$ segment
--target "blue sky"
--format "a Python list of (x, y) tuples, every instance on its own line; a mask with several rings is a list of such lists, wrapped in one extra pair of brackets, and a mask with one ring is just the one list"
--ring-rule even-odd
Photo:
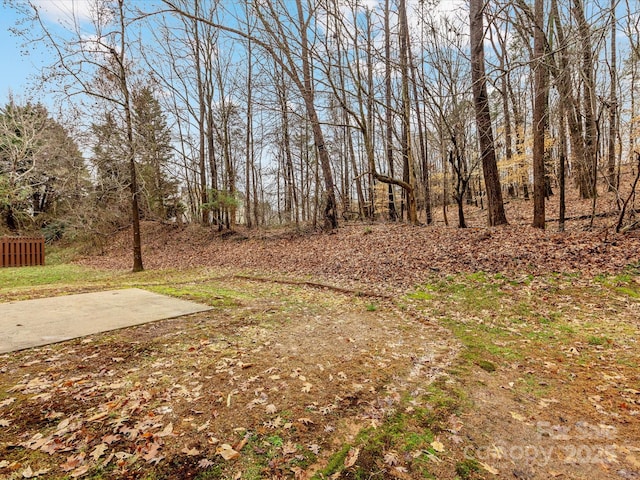
[[(3, 69), (0, 73), (0, 105), (7, 102), (10, 91), (19, 102), (28, 100), (48, 102), (47, 94), (39, 89), (37, 79), (43, 67), (51, 66), (52, 58), (45, 45), (32, 42), (26, 46), (24, 39), (11, 33), (10, 29), (19, 26), (20, 15), (4, 1), (0, 0), (0, 56), (3, 60)], [(47, 21), (62, 23), (69, 19), (72, 11), (81, 20), (87, 17), (90, 3), (85, 0), (31, 0), (36, 4)]]
[(29, 84), (29, 77), (37, 74), (43, 61), (42, 51), (35, 45), (30, 45), (28, 48), (32, 55), (23, 54), (27, 49), (22, 47), (23, 40), (12, 33), (8, 30), (16, 25), (17, 14), (2, 2), (0, 6), (0, 55), (3, 60), (3, 69), (0, 75), (0, 104), (4, 104), (8, 99), (10, 90), (18, 99), (25, 99), (32, 96), (33, 92), (27, 91)]

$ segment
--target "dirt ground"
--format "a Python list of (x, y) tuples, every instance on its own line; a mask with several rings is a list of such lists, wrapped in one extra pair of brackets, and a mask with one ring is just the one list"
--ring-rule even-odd
[[(222, 478), (309, 478), (333, 451), (363, 426), (377, 423), (399, 404), (402, 395), (431, 383), (454, 358), (458, 347), (446, 330), (432, 323), (419, 321), (384, 302), (374, 306), (357, 297), (309, 287), (226, 279), (218, 286), (230, 295), (224, 308), (2, 356), (0, 415), (1, 434), (0, 463), (2, 478), (75, 478), (89, 475), (96, 478), (195, 478), (199, 472), (219, 466)], [(9, 379), (21, 379), (12, 385)]]
[[(562, 234), (517, 225), (499, 229), (354, 225), (329, 233), (283, 231), (218, 233), (208, 229), (145, 224), (144, 258), (148, 269), (211, 269), (196, 280), (217, 292), (213, 297), (214, 311), (0, 357), (0, 478), (31, 478), (292, 478), (583, 479), (640, 479), (640, 352), (636, 345), (640, 329), (640, 282), (637, 267), (640, 257), (640, 234), (615, 235), (603, 227), (586, 233), (578, 228)], [(129, 267), (128, 235), (122, 234), (81, 263), (115, 272)], [(494, 295), (475, 299), (481, 287), (462, 297), (459, 284), (483, 271)], [(427, 281), (445, 287), (414, 294)]]

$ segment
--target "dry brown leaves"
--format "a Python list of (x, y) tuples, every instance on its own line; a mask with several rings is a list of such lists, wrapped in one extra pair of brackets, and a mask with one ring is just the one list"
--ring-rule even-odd
[[(458, 229), (439, 226), (415, 227), (399, 224), (351, 225), (330, 233), (318, 233), (266, 235), (261, 232), (242, 232), (223, 236), (211, 229), (195, 226), (179, 229), (172, 226), (148, 223), (143, 228), (143, 248), (145, 264), (149, 269), (210, 266), (298, 275), (311, 275), (331, 280), (335, 283), (407, 288), (424, 281), (428, 276), (479, 271), (511, 275), (528, 274), (539, 275), (553, 272), (570, 273), (580, 272), (588, 276), (618, 271), (640, 259), (640, 232), (615, 235), (609, 230), (558, 233), (522, 226)], [(85, 257), (80, 263), (103, 268), (125, 269), (130, 267), (129, 236), (123, 233), (101, 256)]]

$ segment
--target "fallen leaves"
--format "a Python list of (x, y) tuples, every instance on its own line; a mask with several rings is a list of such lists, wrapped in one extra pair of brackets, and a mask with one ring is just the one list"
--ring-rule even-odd
[(173, 435), (173, 423), (169, 422), (163, 429), (162, 431), (155, 434), (156, 437), (161, 438), (171, 436)]
[(241, 440), (234, 445), (233, 444), (233, 449), (239, 452), (241, 451), (248, 442), (250, 437), (250, 434), (246, 434)]
[(100, 443), (94, 448), (90, 454), (90, 455), (96, 462), (100, 459), (99, 458), (103, 456), (108, 449), (108, 445), (105, 443)]
[(360, 452), (360, 448), (358, 447), (351, 447), (348, 452), (344, 460), (344, 464), (345, 468), (348, 468), (354, 465), (358, 459)]
[(201, 451), (195, 448), (188, 448), (186, 447), (181, 450), (181, 453), (183, 453), (188, 456), (196, 456), (200, 455)]
[(521, 414), (516, 412), (511, 411), (509, 412), (512, 418), (516, 420), (521, 422), (525, 422), (526, 421), (526, 417)]
[(36, 478), (46, 474), (50, 472), (50, 469), (46, 468), (35, 471), (32, 470), (31, 466), (27, 466), (24, 470), (22, 470), (20, 474), (22, 477), (27, 479), (32, 478)]
[(99, 421), (104, 419), (110, 415), (110, 412), (107, 410), (100, 412), (90, 417), (85, 421), (90, 422), (94, 422)]
[(207, 420), (206, 422), (201, 425), (197, 426), (196, 430), (197, 432), (201, 432), (208, 429), (211, 423), (210, 420)]
[(81, 453), (77, 455), (70, 455), (64, 463), (60, 465), (61, 470), (65, 472), (75, 471), (76, 469), (84, 464), (86, 456), (84, 453)]
[(315, 443), (308, 445), (308, 449), (313, 453), (316, 455), (318, 455), (321, 449), (321, 446)]
[[(220, 266), (243, 270), (280, 271), (303, 277), (310, 276), (347, 281), (357, 280), (373, 287), (384, 285), (385, 289), (391, 286), (410, 287), (423, 281), (426, 270), (448, 273), (455, 272), (496, 272), (515, 271), (529, 273), (568, 272), (597, 273), (619, 271), (629, 264), (629, 252), (640, 252), (640, 237), (636, 235), (610, 235), (606, 243), (610, 247), (603, 249), (602, 230), (583, 231), (577, 228), (559, 235), (522, 225), (515, 225), (502, 229), (491, 229), (489, 236), (484, 228), (455, 229), (440, 225), (424, 228), (408, 229), (404, 223), (368, 225), (372, 235), (362, 235), (362, 225), (342, 226), (329, 236), (316, 234), (298, 235), (266, 234), (263, 230), (242, 232), (253, 238), (240, 242), (213, 236), (209, 228), (193, 226), (177, 232), (174, 225), (144, 224), (144, 236), (147, 248), (155, 253), (147, 261), (150, 268), (181, 268), (196, 263), (201, 266)], [(83, 259), (83, 263), (113, 269), (126, 269), (129, 265), (129, 232), (122, 232), (117, 241), (109, 242), (103, 255)]]
[[(37, 432), (43, 434), (32, 445), (53, 451), (58, 465), (62, 456), (84, 449), (87, 457), (70, 471), (111, 462), (110, 468), (150, 471), (164, 469), (173, 455), (189, 457), (190, 474), (217, 465), (224, 469), (225, 478), (231, 478), (255, 457), (270, 459), (265, 477), (304, 476), (304, 470), (290, 468), (299, 456), (329, 458), (335, 448), (334, 439), (343, 435), (345, 411), (358, 419), (357, 426), (383, 425), (391, 412), (405, 412), (408, 418), (426, 406), (428, 396), (418, 393), (431, 379), (431, 370), (440, 372), (449, 357), (436, 355), (432, 344), (441, 343), (433, 323), (425, 331), (417, 330), (415, 318), (402, 324), (406, 311), (390, 322), (382, 306), (367, 321), (381, 318), (386, 324), (363, 323), (362, 315), (352, 318), (354, 312), (340, 304), (340, 315), (317, 312), (322, 302), (305, 301), (299, 308), (288, 297), (286, 314), (270, 317), (266, 328), (251, 314), (252, 300), (243, 300), (242, 310), (226, 309), (218, 315), (180, 320), (180, 325), (172, 329), (173, 322), (141, 328), (128, 340), (141, 341), (139, 350), (146, 355), (121, 355), (97, 336), (88, 353), (99, 347), (108, 363), (104, 370), (93, 370), (90, 362), (74, 362), (84, 367), (71, 375), (59, 369), (38, 373), (41, 368), (55, 366), (33, 363), (27, 376), (15, 379), (9, 386), (20, 381), (19, 405), (41, 408), (42, 400), (31, 396), (52, 393), (67, 403), (51, 401), (48, 414), (62, 415), (45, 420), (45, 411), (19, 441), (26, 442)], [(451, 455), (468, 445), (468, 435), (456, 436), (467, 422), (466, 412), (450, 420), (439, 433), (440, 437), (405, 450), (397, 445), (386, 445), (376, 460), (376, 468), (385, 468), (385, 478), (407, 478), (407, 466), (413, 474), (412, 462), (424, 462), (435, 468), (451, 467)], [(368, 459), (353, 447), (344, 460), (344, 468), (364, 465)], [(503, 419), (519, 429), (526, 418), (519, 405), (510, 407), (519, 417), (504, 411)], [(566, 358), (560, 349), (551, 358), (563, 375), (568, 368)], [(406, 366), (421, 365), (407, 387), (401, 383)], [(17, 406), (8, 404), (1, 417), (13, 422), (11, 435), (18, 422), (6, 413)], [(405, 401), (409, 385), (420, 402), (408, 405)], [(510, 383), (510, 390), (500, 390), (498, 396), (521, 388), (521, 383)], [(233, 430), (243, 424), (252, 435), (247, 446), (246, 433)], [(280, 437), (280, 443), (264, 443), (270, 437)], [(601, 393), (599, 404), (605, 405), (609, 397)], [(637, 397), (637, 391), (622, 391), (629, 397)], [(108, 362), (112, 358), (128, 358), (123, 362)], [(154, 340), (142, 342), (145, 334)], [(75, 343), (80, 355), (84, 347)], [(545, 370), (555, 373), (550, 363)], [(581, 353), (587, 349), (576, 343)], [(263, 304), (254, 310), (264, 312)]]
[(500, 471), (495, 468), (487, 464), (482, 462), (478, 462), (479, 465), (485, 470), (490, 473), (494, 475), (499, 475)]
[(215, 462), (208, 460), (210, 459), (204, 458), (198, 462), (198, 467), (202, 469), (206, 469), (215, 465)]
[(77, 468), (71, 472), (70, 476), (73, 478), (79, 478), (83, 476), (90, 470), (91, 466), (92, 465), (84, 465)]
[(0, 408), (3, 407), (10, 405), (16, 401), (16, 400), (13, 396), (2, 401), (0, 401)]
[(240, 457), (240, 453), (232, 448), (230, 444), (223, 444), (216, 448), (216, 454), (221, 456), (226, 461), (234, 460)]
[(152, 442), (147, 444), (141, 448), (140, 453), (142, 453), (142, 459), (148, 463), (152, 464), (156, 464), (160, 462), (165, 457), (159, 453), (163, 445), (156, 442)]
[(298, 451), (298, 447), (292, 442), (289, 439), (282, 447), (282, 454), (285, 455), (290, 455), (295, 453)]
[(388, 450), (384, 455), (383, 460), (386, 465), (390, 466), (394, 466), (400, 464), (400, 458), (398, 454), (395, 450)]
[(438, 440), (433, 440), (430, 445), (436, 452), (441, 453), (445, 451), (445, 447), (444, 447), (443, 443)]

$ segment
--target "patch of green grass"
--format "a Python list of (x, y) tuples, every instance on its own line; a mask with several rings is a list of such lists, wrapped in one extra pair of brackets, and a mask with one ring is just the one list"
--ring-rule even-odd
[(432, 432), (428, 430), (423, 431), (425, 432), (411, 432), (407, 434), (404, 440), (404, 450), (407, 452), (411, 452), (423, 449), (429, 448), (430, 444), (434, 439), (434, 436)]
[(477, 365), (484, 370), (490, 373), (494, 372), (497, 368), (495, 364), (489, 361), (480, 359), (476, 361)]
[(619, 355), (616, 362), (617, 364), (627, 366), (636, 369), (640, 367), (640, 364), (637, 362), (637, 358), (632, 356), (626, 355)]
[(302, 449), (300, 454), (296, 455), (293, 460), (290, 461), (291, 466), (296, 466), (305, 469), (317, 461), (317, 457), (314, 453), (307, 449)]
[(187, 285), (177, 287), (166, 285), (158, 285), (146, 287), (148, 290), (163, 294), (187, 299), (209, 304), (215, 306), (236, 306), (240, 304), (239, 300), (247, 298), (247, 295), (235, 291), (217, 287), (214, 283), (203, 284)]
[(370, 312), (378, 311), (377, 310), (378, 308), (376, 304), (371, 303), (366, 305), (366, 310)]
[(575, 332), (575, 328), (567, 324), (560, 324), (556, 326), (557, 331), (561, 332), (568, 335), (573, 335), (577, 332)]
[(634, 299), (640, 299), (640, 291), (638, 287), (639, 286), (633, 285), (635, 286), (622, 286), (618, 287), (615, 289), (617, 293), (625, 295), (630, 297)]
[(559, 322), (563, 316), (562, 312), (556, 311), (551, 311), (549, 312), (545, 312), (545, 314), (540, 314), (536, 315), (537, 320), (540, 324), (547, 325), (553, 324)]
[(224, 478), (222, 468), (218, 465), (209, 468), (201, 472), (196, 476), (194, 480), (213, 480), (220, 479)]
[(419, 300), (426, 301), (433, 300), (434, 296), (433, 292), (430, 292), (426, 290), (417, 290), (407, 295), (407, 299), (408, 298), (415, 300)]
[(428, 400), (431, 409), (423, 412), (418, 411), (416, 416), (420, 419), (420, 414), (424, 413), (429, 415), (421, 419), (423, 425), (428, 426), (433, 429), (435, 427), (434, 422), (446, 422), (451, 414), (458, 413), (464, 408), (467, 403), (467, 397), (463, 391), (457, 389), (440, 379), (433, 383), (427, 388)]
[[(476, 321), (470, 321), (463, 323), (447, 317), (440, 321), (446, 326), (451, 329), (457, 339), (467, 348), (460, 355), (471, 364), (475, 364), (479, 360), (483, 361), (512, 360), (521, 359), (523, 355), (521, 351), (510, 347), (506, 344), (506, 340), (510, 340), (513, 334), (507, 330), (497, 325), (490, 325)], [(505, 341), (504, 343), (496, 344), (501, 340)]]
[(339, 450), (331, 456), (326, 466), (321, 470), (315, 473), (311, 480), (321, 480), (327, 478), (332, 475), (344, 469), (344, 462), (349, 452), (353, 445), (347, 443), (342, 446), (340, 450)]
[(467, 275), (468, 279), (474, 282), (483, 283), (487, 283), (488, 279), (487, 275), (486, 273), (482, 271), (478, 271)]
[(550, 388), (549, 385), (541, 381), (537, 376), (532, 373), (527, 373), (522, 378), (523, 382), (521, 386), (526, 393), (533, 395), (539, 398), (544, 397), (548, 394)]
[(637, 274), (632, 273), (630, 270), (624, 273), (616, 275), (607, 275), (601, 274), (594, 277), (594, 282), (602, 285), (612, 290), (621, 295), (627, 296), (633, 299), (640, 299), (640, 284), (634, 280)]
[(107, 272), (77, 265), (63, 264), (51, 265), (27, 267), (5, 268), (0, 269), (0, 290), (6, 288), (13, 288), (28, 287), (44, 285), (56, 285), (83, 284), (107, 279), (112, 272)]
[(590, 336), (587, 340), (587, 344), (594, 346), (600, 346), (607, 345), (611, 343), (611, 339), (608, 338), (603, 336)]
[(265, 438), (267, 439), (265, 440), (270, 444), (277, 447), (281, 447), (284, 445), (284, 441), (281, 436), (276, 435)]
[(51, 266), (55, 265), (68, 264), (78, 258), (81, 253), (78, 247), (60, 247), (56, 245), (45, 245), (45, 261), (46, 265)]
[(474, 478), (476, 474), (480, 472), (481, 468), (477, 460), (469, 458), (457, 463), (455, 469), (456, 473), (460, 478), (462, 480), (470, 480)]
[[(365, 428), (359, 432), (353, 442), (345, 444), (331, 456), (325, 468), (315, 474), (314, 479), (327, 478), (345, 469), (344, 462), (351, 448), (359, 448), (360, 452), (357, 461), (350, 469), (349, 478), (376, 479), (382, 480), (389, 477), (380, 469), (379, 460), (390, 451), (394, 451), (407, 462), (406, 466), (412, 472), (421, 474), (421, 478), (434, 478), (429, 471), (429, 461), (425, 455), (420, 455), (419, 451), (428, 451), (433, 455), (438, 455), (431, 446), (435, 438), (435, 432), (444, 431), (451, 415), (461, 408), (463, 393), (445, 385), (445, 380), (439, 380), (428, 387), (427, 392), (417, 400), (408, 396), (402, 399), (395, 412), (385, 418), (384, 422), (376, 427)], [(418, 455), (408, 455), (417, 451)]]
[(602, 284), (606, 286), (613, 286), (630, 283), (633, 279), (633, 276), (629, 272), (624, 273), (615, 275), (603, 274), (596, 275), (594, 278), (594, 282)]

